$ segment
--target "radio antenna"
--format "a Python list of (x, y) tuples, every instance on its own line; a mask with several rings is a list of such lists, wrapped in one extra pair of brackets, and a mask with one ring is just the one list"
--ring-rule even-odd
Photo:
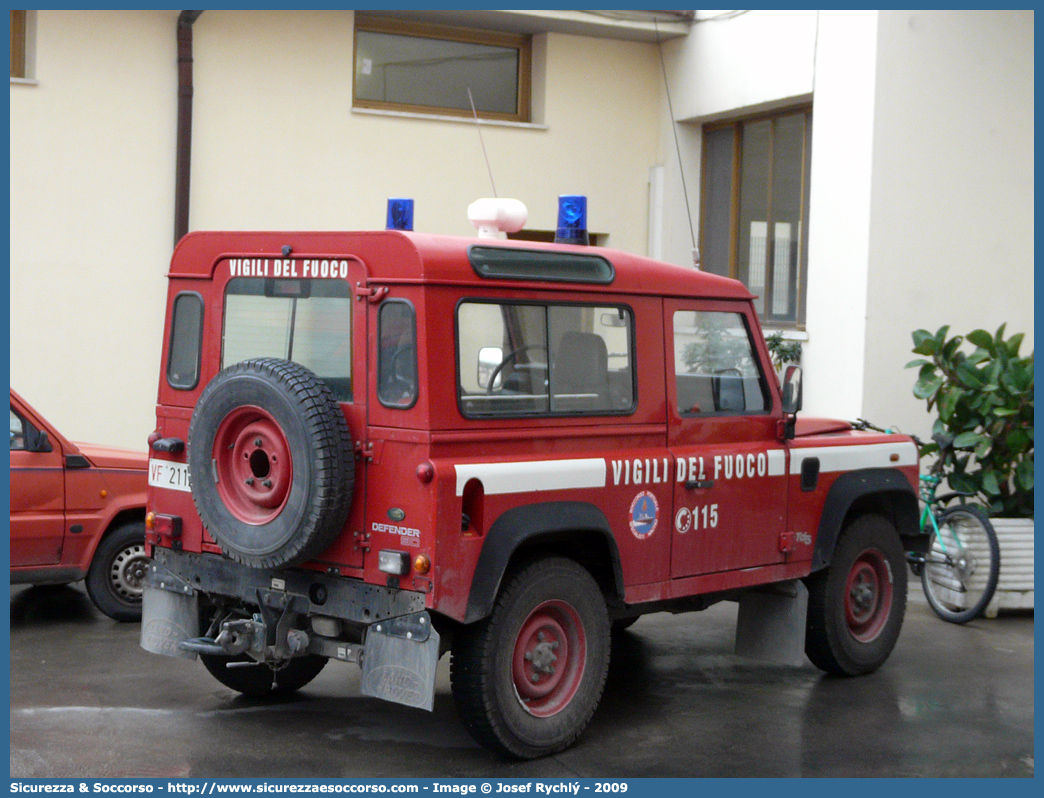
[(481, 126), (473, 99), (470, 85), (467, 89), (469, 100), (478, 132), (483, 153), (493, 190), (493, 194), (494, 198), (498, 198), (498, 196), (494, 181), (490, 163), (484, 142), (481, 130)]

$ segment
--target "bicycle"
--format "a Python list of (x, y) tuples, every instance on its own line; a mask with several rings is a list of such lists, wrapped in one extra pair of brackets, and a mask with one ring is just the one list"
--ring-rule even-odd
[[(920, 475), (920, 498), (923, 505), (919, 528), (930, 536), (925, 553), (910, 551), (905, 556), (915, 576), (920, 576), (925, 595), (933, 611), (943, 620), (957, 624), (967, 623), (980, 615), (992, 599), (999, 579), (1000, 557), (998, 538), (985, 510), (963, 500), (974, 493), (954, 492), (936, 496), (945, 465), (954, 454), (954, 436), (937, 433), (932, 438), (939, 448), (939, 455), (927, 474)], [(859, 418), (854, 427), (891, 433)], [(923, 449), (922, 441), (911, 435), (919, 450)], [(961, 499), (963, 503), (950, 507), (946, 506), (955, 499)]]

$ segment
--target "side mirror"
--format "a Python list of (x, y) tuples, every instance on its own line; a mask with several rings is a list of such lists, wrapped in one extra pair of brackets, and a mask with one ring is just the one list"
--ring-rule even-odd
[[(483, 389), (489, 388), (490, 378), (504, 359), (503, 350), (499, 347), (482, 347), (478, 353), (477, 374), (478, 386)], [(500, 388), (502, 381), (502, 373), (497, 373), (493, 388)]]
[(782, 389), (782, 400), (783, 412), (786, 416), (795, 414), (802, 409), (802, 371), (800, 366), (792, 365), (787, 368)]
[(42, 430), (36, 430), (27, 424), (26, 432), (25, 449), (31, 452), (51, 452), (53, 449), (46, 431)]

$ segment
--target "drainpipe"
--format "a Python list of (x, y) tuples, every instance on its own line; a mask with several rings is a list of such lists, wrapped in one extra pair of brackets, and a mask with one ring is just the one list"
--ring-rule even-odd
[(182, 10), (179, 16), (177, 28), (178, 76), (178, 97), (174, 237), (174, 245), (188, 232), (189, 208), (189, 196), (191, 165), (191, 142), (193, 87), (193, 54), (192, 25), (204, 11), (201, 10)]

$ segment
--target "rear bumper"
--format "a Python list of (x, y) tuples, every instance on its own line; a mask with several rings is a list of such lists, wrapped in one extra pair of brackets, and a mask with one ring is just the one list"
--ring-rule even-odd
[(244, 566), (219, 556), (186, 553), (155, 547), (144, 585), (141, 647), (155, 654), (195, 659), (201, 628), (201, 596), (213, 602), (228, 599), (260, 609), (253, 622), (261, 625), (259, 650), (250, 655), (263, 662), (274, 652), (276, 661), (294, 653), (284, 644), (291, 626), (307, 616), (325, 616), (360, 626), (362, 645), (314, 632), (297, 637), (307, 640), (307, 653), (353, 662), (362, 662), (361, 693), (429, 711), (433, 708), (436, 666), (441, 652), (440, 637), (424, 607), (424, 594), (365, 584), (358, 580), (299, 570), (262, 571)]
[(153, 557), (146, 580), (148, 587), (183, 595), (204, 594), (208, 596), (232, 598), (253, 605), (263, 604), (275, 610), (289, 610), (300, 615), (323, 615), (365, 625), (425, 610), (425, 596), (421, 593), (372, 585), (354, 579), (298, 569), (261, 570), (248, 567), (217, 555), (178, 552), (157, 546), (153, 548)]

